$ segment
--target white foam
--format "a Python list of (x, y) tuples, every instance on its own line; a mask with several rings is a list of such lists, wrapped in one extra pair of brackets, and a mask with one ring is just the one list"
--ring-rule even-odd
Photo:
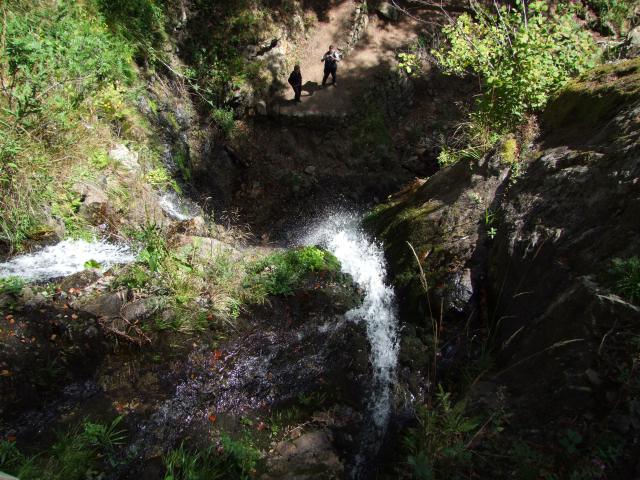
[(38, 281), (67, 276), (86, 269), (85, 264), (90, 261), (94, 261), (100, 264), (102, 268), (107, 268), (113, 265), (134, 262), (135, 254), (126, 246), (112, 244), (105, 241), (64, 240), (54, 245), (46, 247), (34, 253), (17, 256), (4, 263), (0, 263), (0, 278), (15, 276), (31, 281)]
[(394, 290), (385, 283), (386, 271), (383, 251), (379, 245), (371, 241), (359, 227), (359, 219), (352, 215), (342, 213), (332, 215), (317, 224), (301, 241), (306, 245), (321, 245), (333, 253), (341, 263), (343, 272), (350, 274), (357, 285), (364, 290), (364, 299), (361, 306), (348, 312), (346, 318), (365, 322), (368, 339), (371, 345), (370, 361), (374, 369), (373, 393), (369, 406), (373, 419), (380, 430), (386, 426), (391, 408), (391, 388), (394, 382), (399, 350), (398, 339), (398, 324)]
[(200, 208), (198, 205), (191, 201), (182, 197), (173, 191), (167, 191), (160, 196), (159, 204), (166, 214), (178, 221), (183, 221), (192, 219), (202, 213)]

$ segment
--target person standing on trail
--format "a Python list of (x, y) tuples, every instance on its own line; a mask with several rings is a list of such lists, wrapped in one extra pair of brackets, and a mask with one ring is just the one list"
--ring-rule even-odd
[(288, 82), (293, 89), (295, 94), (294, 101), (297, 102), (301, 102), (302, 77), (299, 65), (295, 65), (294, 69), (291, 73), (289, 77)]
[(323, 87), (325, 85), (329, 75), (333, 76), (332, 77), (332, 84), (337, 87), (337, 65), (340, 60), (340, 54), (332, 44), (324, 55), (321, 60), (324, 64), (324, 74), (322, 82)]

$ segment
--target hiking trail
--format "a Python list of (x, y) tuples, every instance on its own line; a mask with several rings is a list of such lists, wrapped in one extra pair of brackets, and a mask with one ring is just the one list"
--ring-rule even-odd
[(402, 14), (397, 20), (386, 19), (374, 12), (368, 12), (369, 21), (367, 28), (350, 52), (345, 55), (338, 66), (337, 87), (330, 85), (331, 77), (324, 88), (321, 84), (324, 67), (321, 59), (331, 43), (340, 49), (344, 48), (350, 35), (355, 11), (359, 3), (353, 0), (346, 0), (335, 5), (328, 9), (306, 41), (299, 49), (299, 61), (303, 78), (302, 101), (299, 105), (293, 102), (293, 91), (289, 86), (278, 94), (273, 105), (273, 112), (282, 116), (303, 117), (308, 116), (331, 117), (345, 117), (351, 113), (364, 92), (376, 81), (380, 74), (393, 69), (397, 51), (411, 42), (413, 38), (417, 38), (421, 26), (417, 20)]

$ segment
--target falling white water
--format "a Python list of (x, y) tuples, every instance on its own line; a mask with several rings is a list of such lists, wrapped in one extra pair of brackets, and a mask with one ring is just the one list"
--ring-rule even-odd
[(195, 217), (202, 214), (200, 207), (196, 204), (173, 191), (167, 191), (161, 195), (159, 203), (164, 212), (175, 220), (182, 221), (193, 219)]
[(135, 260), (135, 256), (128, 247), (109, 243), (105, 241), (64, 240), (54, 245), (46, 247), (34, 253), (17, 256), (4, 263), (0, 263), (0, 278), (15, 276), (31, 281), (41, 281), (70, 275), (86, 269), (85, 264), (90, 261), (97, 262), (103, 268), (107, 268), (113, 265), (131, 262)]
[(365, 322), (368, 339), (371, 345), (370, 361), (374, 369), (372, 397), (369, 404), (369, 409), (378, 430), (384, 430), (388, 420), (391, 402), (391, 388), (394, 381), (399, 348), (397, 331), (398, 327), (394, 292), (392, 288), (385, 284), (386, 271), (383, 250), (374, 242), (370, 241), (366, 234), (359, 229), (359, 219), (353, 215), (343, 214), (334, 214), (315, 226), (302, 240), (302, 244), (323, 246), (333, 253), (341, 263), (343, 272), (350, 274), (357, 285), (364, 290), (364, 300), (361, 306), (348, 312), (346, 318)]

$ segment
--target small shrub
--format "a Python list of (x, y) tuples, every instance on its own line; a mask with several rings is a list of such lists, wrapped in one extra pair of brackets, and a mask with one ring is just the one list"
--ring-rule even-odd
[(640, 303), (640, 257), (635, 256), (625, 259), (616, 258), (612, 261), (611, 274), (613, 286), (614, 290), (621, 296), (632, 303)]
[(503, 141), (500, 150), (500, 155), (502, 162), (508, 165), (511, 165), (518, 162), (518, 143), (516, 139), (513, 135), (508, 135)]
[(212, 113), (212, 117), (216, 123), (226, 135), (230, 135), (235, 126), (235, 122), (233, 110), (220, 108), (215, 108)]
[(189, 450), (182, 443), (180, 447), (169, 452), (163, 459), (166, 470), (164, 480), (200, 480), (231, 479), (246, 480), (253, 477), (257, 463), (260, 458), (260, 452), (252, 446), (248, 440), (235, 440), (225, 434), (221, 437), (219, 449), (212, 446), (203, 451)]
[(128, 43), (137, 49), (137, 57), (141, 59), (149, 59), (162, 44), (167, 37), (165, 29), (166, 17), (162, 6), (163, 2), (154, 0), (96, 0), (97, 5), (112, 31), (126, 39)]
[(517, 0), (517, 8), (498, 6), (495, 13), (482, 7), (477, 8), (473, 17), (466, 13), (457, 18), (454, 24), (444, 27), (443, 32), (447, 45), (433, 53), (445, 73), (463, 75), (470, 71), (481, 77), (484, 92), (480, 102), (476, 120), (489, 123), (498, 130), (511, 130), (519, 124), (527, 113), (539, 111), (545, 106), (550, 95), (566, 83), (569, 78), (594, 65), (597, 49), (590, 35), (578, 25), (572, 13), (548, 13), (547, 1), (527, 1)]
[(97, 269), (101, 268), (101, 264), (95, 260), (92, 259), (84, 263), (85, 270), (86, 269)]
[(429, 480), (436, 478), (457, 478), (454, 472), (464, 468), (470, 464), (472, 454), (469, 445), (469, 440), (479, 428), (479, 421), (465, 414), (465, 402), (452, 403), (449, 394), (440, 387), (436, 402), (431, 408), (423, 407), (418, 412), (418, 426), (410, 431), (405, 438), (405, 445), (409, 451), (408, 462), (412, 467), (415, 478)]
[(89, 162), (92, 167), (98, 170), (105, 170), (112, 162), (109, 156), (106, 151), (100, 150), (92, 152), (89, 158)]
[(177, 185), (175, 181), (171, 176), (168, 170), (164, 166), (160, 166), (153, 169), (146, 173), (144, 177), (145, 181), (154, 187), (161, 189), (171, 188), (176, 191), (178, 190)]
[(415, 53), (400, 52), (402, 53), (398, 53), (398, 68), (403, 72), (410, 76), (413, 76), (419, 74), (421, 70), (421, 64), (419, 56)]
[(596, 26), (603, 34), (625, 34), (627, 25), (626, 20), (631, 17), (632, 11), (634, 4), (634, 0), (587, 0), (587, 4), (595, 10), (598, 16)]
[(0, 294), (8, 294), (17, 296), (21, 294), (25, 284), (24, 280), (19, 277), (7, 277), (5, 278), (0, 278)]
[(247, 270), (249, 276), (247, 280), (247, 286), (271, 295), (290, 295), (301, 282), (306, 274), (310, 272), (323, 270), (336, 271), (340, 268), (339, 262), (332, 254), (317, 247), (302, 247), (302, 248), (275, 253), (264, 258), (249, 266)]

